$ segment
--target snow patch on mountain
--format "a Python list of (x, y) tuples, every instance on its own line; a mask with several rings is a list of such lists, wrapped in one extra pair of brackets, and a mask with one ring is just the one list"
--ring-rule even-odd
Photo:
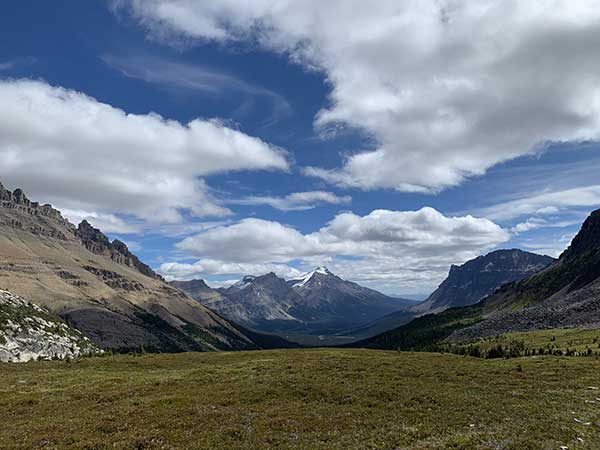
[(312, 278), (316, 274), (329, 275), (333, 275), (325, 266), (321, 266), (312, 271), (305, 274), (298, 278), (289, 281), (292, 287), (302, 287), (306, 285)]

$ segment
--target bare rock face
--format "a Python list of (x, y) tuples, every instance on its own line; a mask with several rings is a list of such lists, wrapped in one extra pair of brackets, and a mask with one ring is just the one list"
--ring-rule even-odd
[(40, 306), (32, 304), (9, 292), (0, 290), (0, 362), (26, 362), (31, 360), (50, 359), (62, 359), (83, 356), (101, 352), (98, 348), (85, 336)]
[(16, 229), (27, 231), (37, 235), (47, 236), (65, 241), (75, 234), (75, 228), (72, 224), (62, 217), (61, 213), (48, 204), (40, 205), (39, 203), (30, 201), (21, 189), (17, 189), (12, 192), (8, 190), (0, 183), (0, 209), (11, 210), (15, 213), (10, 215), (6, 221), (0, 214), (0, 226), (4, 225)]
[(77, 231), (77, 235), (81, 240), (84, 246), (93, 253), (110, 257), (115, 262), (135, 268), (141, 273), (151, 278), (163, 280), (163, 278), (157, 274), (147, 265), (143, 263), (133, 254), (129, 250), (126, 244), (116, 239), (111, 242), (100, 230), (93, 227), (85, 220), (79, 224)]

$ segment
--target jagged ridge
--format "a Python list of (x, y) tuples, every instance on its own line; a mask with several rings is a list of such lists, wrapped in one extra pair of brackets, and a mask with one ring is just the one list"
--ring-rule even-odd
[(51, 206), (31, 202), (20, 188), (11, 192), (2, 187), (0, 207), (0, 287), (28, 299), (67, 320), (99, 346), (125, 352), (143, 345), (148, 351), (205, 351), (261, 348), (274, 342), (268, 339), (258, 343), (241, 328), (231, 323), (187, 296), (184, 292), (167, 284), (118, 240), (110, 242), (106, 236), (86, 222), (76, 228)]

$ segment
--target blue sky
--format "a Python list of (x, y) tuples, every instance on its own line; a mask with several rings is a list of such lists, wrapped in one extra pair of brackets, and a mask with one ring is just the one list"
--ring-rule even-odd
[[(587, 214), (600, 204), (598, 137), (600, 78), (589, 60), (598, 60), (596, 48), (579, 45), (577, 39), (593, 40), (596, 27), (585, 2), (555, 2), (555, 11), (547, 11), (542, 0), (509, 13), (491, 8), (482, 12), (457, 2), (409, 2), (401, 8), (385, 1), (368, 11), (337, 0), (321, 10), (309, 2), (250, 2), (251, 8), (231, 1), (76, 1), (5, 1), (0, 18), (0, 135), (0, 178), (7, 187), (23, 187), (36, 200), (52, 202), (74, 221), (85, 218), (114, 237), (122, 238), (143, 259), (170, 278), (201, 277), (218, 286), (248, 274), (273, 270), (286, 278), (324, 263), (344, 277), (398, 296), (429, 293), (444, 277), (449, 266), (497, 248), (518, 248), (557, 256), (567, 245)], [(487, 23), (502, 23), (516, 40), (494, 36)], [(499, 37), (503, 45), (482, 48)], [(469, 34), (482, 35), (480, 46)]]

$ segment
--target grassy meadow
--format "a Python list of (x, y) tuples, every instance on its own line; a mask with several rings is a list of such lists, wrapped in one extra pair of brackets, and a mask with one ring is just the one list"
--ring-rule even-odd
[(473, 356), (490, 357), (490, 353), (499, 348), (501, 352), (496, 351), (494, 357), (506, 357), (539, 355), (578, 356), (600, 357), (600, 329), (565, 328), (561, 329), (542, 330), (525, 332), (508, 333), (463, 344), (439, 344), (440, 350), (460, 354), (464, 353)]
[(251, 352), (127, 355), (85, 359), (0, 365), (0, 449), (65, 449), (96, 450), (115, 449), (150, 450), (237, 449), (358, 449), (503, 449), (600, 449), (600, 359), (593, 357), (565, 357), (549, 356), (489, 360), (446, 354), (344, 349), (314, 349)]

